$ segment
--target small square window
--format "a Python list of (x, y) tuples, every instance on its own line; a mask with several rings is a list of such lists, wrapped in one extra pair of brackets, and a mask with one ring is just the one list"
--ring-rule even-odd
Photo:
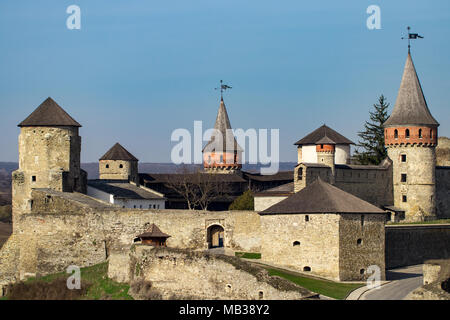
[(401, 182), (406, 182), (407, 180), (407, 174), (401, 174)]
[(32, 176), (32, 182), (36, 182), (36, 176)]
[(309, 220), (309, 215), (306, 215), (305, 217), (305, 221), (308, 222)]
[(408, 196), (404, 195), (402, 197), (402, 202), (407, 202), (407, 197)]
[(401, 160), (402, 162), (406, 162), (406, 157), (407, 159), (406, 154), (402, 154), (401, 156)]

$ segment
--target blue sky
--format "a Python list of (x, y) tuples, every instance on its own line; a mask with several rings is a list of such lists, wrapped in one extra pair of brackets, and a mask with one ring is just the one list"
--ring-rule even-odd
[[(355, 141), (372, 105), (384, 93), (393, 108), (407, 53), (407, 43), (401, 39), (408, 25), (426, 38), (413, 42), (413, 57), (431, 112), (440, 123), (440, 135), (450, 136), (450, 62), (448, 58), (450, 26), (450, 4), (449, 0), (419, 1), (366, 1), (362, 0), (332, 1), (241, 1), (194, 0), (190, 1), (116, 0), (26, 1), (0, 1), (0, 151), (0, 161), (17, 161), (17, 124), (32, 112), (46, 97), (51, 96), (82, 125), (82, 162), (95, 161), (117, 141), (144, 162), (169, 162), (171, 149), (174, 145), (170, 140), (171, 132), (178, 127), (192, 130), (194, 120), (204, 120), (204, 126), (213, 127), (218, 107), (218, 92), (214, 90), (221, 78), (234, 88), (224, 95), (233, 128), (280, 128), (280, 157), (282, 161), (296, 161), (296, 150), (293, 143), (324, 123)], [(66, 25), (66, 8), (73, 3), (81, 8), (81, 30), (67, 30)], [(366, 28), (367, 7), (373, 4), (381, 7), (381, 30), (370, 30)]]

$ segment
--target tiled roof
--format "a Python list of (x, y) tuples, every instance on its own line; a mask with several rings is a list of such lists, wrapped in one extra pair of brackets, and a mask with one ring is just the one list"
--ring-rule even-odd
[(400, 87), (395, 105), (391, 115), (384, 124), (385, 127), (400, 125), (424, 125), (439, 126), (439, 123), (434, 119), (429, 110), (418, 77), (410, 54), (408, 54)]
[[(323, 125), (317, 129), (295, 143), (295, 145), (319, 144), (331, 143), (338, 144), (354, 144), (353, 142), (345, 137), (334, 130), (325, 125)], [(324, 140), (326, 142), (320, 142)]]
[(168, 238), (171, 236), (164, 233), (154, 224), (152, 224), (146, 232), (137, 236), (139, 238)]
[(64, 126), (81, 127), (81, 125), (76, 121), (61, 107), (51, 98), (49, 97), (24, 120), (18, 125), (19, 127), (40, 126)]
[(122, 146), (118, 143), (116, 143), (113, 147), (106, 152), (99, 160), (116, 160), (133, 161), (137, 161), (139, 160), (135, 157)]
[(318, 213), (375, 213), (383, 214), (385, 211), (355, 196), (329, 184), (318, 178), (317, 180), (300, 191), (286, 199), (276, 204), (261, 212), (260, 215), (285, 214)]
[(135, 185), (122, 180), (106, 180), (99, 179), (95, 180), (88, 180), (88, 186), (92, 187), (99, 190), (112, 195), (117, 199), (132, 199), (155, 200), (164, 200), (165, 198), (158, 193), (152, 192), (146, 188), (142, 188)]

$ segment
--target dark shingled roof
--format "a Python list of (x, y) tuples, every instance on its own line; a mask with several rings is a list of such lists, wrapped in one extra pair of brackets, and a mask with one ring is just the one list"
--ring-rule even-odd
[(135, 157), (122, 146), (118, 143), (116, 143), (113, 147), (102, 156), (99, 160), (116, 160), (133, 161), (137, 161), (139, 160)]
[(243, 172), (244, 176), (250, 180), (258, 181), (262, 182), (279, 181), (286, 181), (293, 180), (294, 173), (293, 170), (291, 171), (280, 171), (272, 175), (264, 175), (260, 173), (250, 172)]
[(317, 129), (295, 143), (295, 145), (320, 144), (330, 143), (339, 144), (354, 144), (353, 142), (340, 134), (334, 130), (325, 125), (323, 125)]
[(164, 233), (154, 224), (152, 224), (146, 232), (137, 236), (139, 238), (168, 238), (171, 236)]
[(395, 105), (391, 115), (384, 124), (385, 127), (388, 127), (400, 125), (422, 125), (439, 126), (439, 123), (434, 119), (429, 110), (417, 75), (415, 67), (410, 54), (408, 54), (400, 87)]
[(76, 121), (61, 107), (51, 98), (49, 97), (24, 120), (18, 125), (19, 127), (40, 126), (58, 126), (81, 127), (81, 125)]
[(280, 196), (289, 195), (293, 193), (294, 193), (294, 182), (290, 182), (276, 187), (265, 190), (254, 195), (255, 197), (260, 196)]
[(131, 199), (154, 200), (165, 200), (165, 198), (156, 192), (152, 192), (143, 188), (137, 186), (126, 181), (120, 180), (104, 180), (98, 179), (96, 180), (88, 180), (88, 186), (89, 186), (112, 195), (117, 199)]
[(218, 130), (222, 135), (222, 143), (221, 150), (216, 150), (216, 146), (214, 144), (215, 138), (216, 137), (212, 136), (210, 141), (206, 144), (202, 151), (212, 152), (213, 151), (242, 151), (242, 149), (237, 142), (234, 136), (227, 135), (227, 130), (232, 129), (226, 108), (223, 99), (221, 100), (216, 120), (215, 124), (214, 129)]
[(383, 210), (355, 196), (325, 182), (319, 178), (308, 186), (286, 199), (276, 204), (261, 212), (260, 215), (285, 214), (316, 213), (370, 213), (381, 214), (385, 213)]

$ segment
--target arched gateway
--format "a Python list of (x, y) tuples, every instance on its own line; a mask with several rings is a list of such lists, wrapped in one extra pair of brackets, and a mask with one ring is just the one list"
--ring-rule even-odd
[(207, 228), (207, 238), (208, 248), (217, 248), (224, 247), (224, 229), (222, 226), (218, 225), (213, 225)]

